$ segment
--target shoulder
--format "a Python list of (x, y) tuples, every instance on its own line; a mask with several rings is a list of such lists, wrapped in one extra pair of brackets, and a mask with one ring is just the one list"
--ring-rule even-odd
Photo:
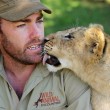
[(66, 92), (67, 90), (67, 93), (73, 92), (71, 93), (75, 95), (75, 94), (78, 95), (76, 94), (81, 94), (82, 93), (88, 89), (89, 89), (89, 88), (88, 84), (84, 82), (79, 78), (76, 76), (75, 76), (74, 72), (71, 72), (73, 71), (66, 69), (61, 70), (63, 71), (59, 71), (62, 73), (60, 73), (63, 78), (65, 89)]
[(70, 83), (77, 85), (75, 84), (87, 87), (88, 85), (75, 75), (74, 72), (70, 71), (72, 70), (66, 69), (61, 70), (63, 71), (59, 71), (60, 73), (58, 74), (61, 74), (63, 76), (65, 84), (69, 83), (72, 84)]
[(90, 98), (90, 93), (91, 95), (90, 87), (87, 85), (89, 84), (87, 84), (80, 79), (76, 76), (75, 76), (73, 72), (67, 69), (63, 69), (60, 74), (62, 75), (64, 82), (63, 80), (64, 84), (65, 92), (69, 105), (70, 104), (77, 100), (78, 101), (79, 99), (80, 101), (83, 96), (85, 101), (85, 97), (88, 97), (88, 101)]

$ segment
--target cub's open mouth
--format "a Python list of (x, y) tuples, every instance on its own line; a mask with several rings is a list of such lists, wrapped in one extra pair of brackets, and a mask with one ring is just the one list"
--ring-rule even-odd
[(61, 65), (61, 64), (58, 59), (54, 56), (53, 55), (45, 54), (43, 60), (43, 64), (48, 63), (46, 64), (52, 65), (57, 67), (57, 66)]
[[(49, 55), (48, 53), (43, 50), (44, 55), (43, 53), (44, 57), (43, 58), (43, 64), (48, 63), (46, 64), (52, 65), (57, 67), (57, 66), (61, 65), (61, 64), (57, 57), (53, 56), (54, 55)], [(49, 41), (48, 39), (44, 39), (43, 45), (44, 47), (45, 43)]]

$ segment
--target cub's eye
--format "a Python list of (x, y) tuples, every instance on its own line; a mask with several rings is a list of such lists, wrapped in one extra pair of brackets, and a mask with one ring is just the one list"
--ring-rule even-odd
[(63, 36), (67, 39), (71, 39), (75, 37), (74, 36), (70, 34)]
[(70, 40), (71, 36), (70, 34), (68, 35), (66, 35), (65, 38), (69, 38)]

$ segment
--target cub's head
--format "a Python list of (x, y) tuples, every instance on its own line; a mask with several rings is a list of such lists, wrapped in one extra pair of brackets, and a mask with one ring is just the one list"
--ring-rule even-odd
[(103, 30), (103, 28), (101, 25), (93, 24), (95, 25), (91, 25), (88, 27), (80, 27), (69, 29), (64, 31), (60, 31), (56, 33), (49, 35), (50, 36), (46, 37), (50, 39), (45, 43), (44, 50), (48, 55), (50, 55), (46, 60), (48, 69), (51, 71), (56, 71), (63, 68), (73, 69), (74, 68), (76, 70), (83, 67), (84, 66), (91, 64), (91, 65), (99, 61), (103, 54), (104, 49), (105, 41)]

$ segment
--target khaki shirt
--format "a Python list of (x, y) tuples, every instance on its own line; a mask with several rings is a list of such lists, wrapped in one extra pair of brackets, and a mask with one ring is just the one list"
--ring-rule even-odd
[(80, 79), (75, 76), (74, 76), (72, 72), (66, 69), (59, 71), (56, 73), (52, 73), (48, 71), (46, 67), (41, 64), (37, 65), (36, 69), (35, 69), (27, 83), (26, 83), (23, 94), (21, 99), (19, 100), (14, 90), (8, 81), (4, 70), (2, 58), (0, 58), (0, 110), (91, 110), (90, 97), (90, 90), (88, 86), (84, 83), (80, 81)]

